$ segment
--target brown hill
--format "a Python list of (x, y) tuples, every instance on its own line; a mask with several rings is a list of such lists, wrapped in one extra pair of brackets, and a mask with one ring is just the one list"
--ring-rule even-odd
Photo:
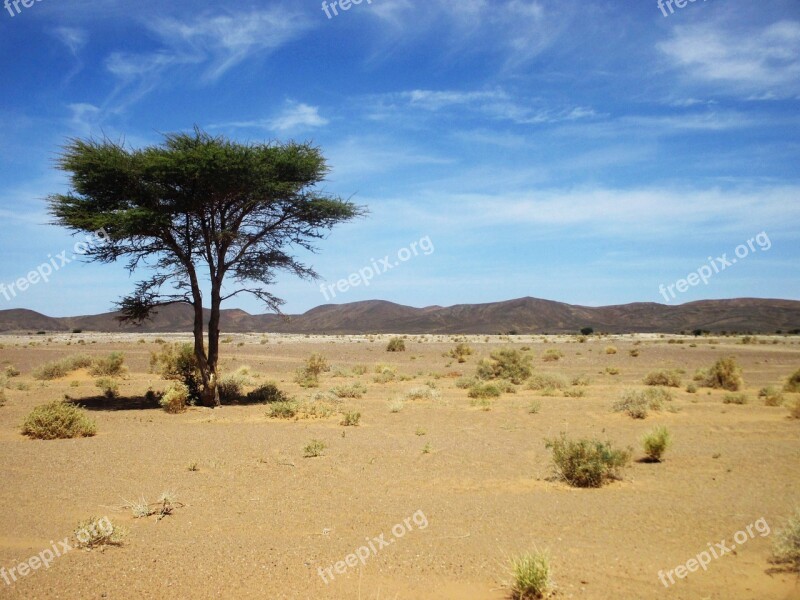
[[(512, 332), (521, 333), (574, 333), (584, 327), (591, 327), (598, 332), (620, 333), (631, 332), (654, 332), (673, 333), (695, 330), (765, 333), (800, 329), (800, 301), (760, 299), (707, 300), (672, 306), (653, 303), (638, 303), (600, 307), (586, 307), (532, 298), (522, 298), (503, 302), (415, 308), (377, 300), (316, 307), (303, 314), (284, 317), (272, 314), (252, 315), (238, 309), (222, 310), (221, 329), (225, 332), (260, 332), (325, 334), (402, 333), (494, 334)], [(52, 318), (33, 311), (18, 309), (0, 311), (0, 331), (67, 331), (75, 329), (93, 331), (190, 332), (193, 320), (190, 308), (182, 304), (161, 308), (153, 319), (140, 327), (117, 323), (115, 313), (59, 318)]]

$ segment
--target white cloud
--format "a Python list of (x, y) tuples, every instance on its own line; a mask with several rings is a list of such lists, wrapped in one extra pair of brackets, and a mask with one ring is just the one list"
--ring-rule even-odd
[(283, 132), (324, 126), (329, 123), (328, 119), (322, 117), (319, 113), (319, 108), (303, 103), (298, 103), (290, 101), (281, 113), (280, 113), (269, 122), (271, 128), (280, 132)]
[(750, 98), (794, 97), (800, 93), (800, 22), (787, 20), (778, 22), (746, 34), (731, 30), (726, 30), (716, 24), (705, 24), (676, 27), (670, 39), (657, 44), (657, 48), (692, 81), (711, 86), (716, 89)]

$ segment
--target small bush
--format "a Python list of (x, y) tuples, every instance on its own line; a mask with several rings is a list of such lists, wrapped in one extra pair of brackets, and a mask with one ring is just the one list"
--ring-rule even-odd
[(609, 442), (604, 442), (594, 439), (569, 440), (563, 432), (560, 437), (546, 442), (546, 447), (553, 450), (553, 462), (558, 476), (572, 486), (577, 487), (600, 487), (607, 481), (619, 478), (619, 471), (630, 461), (630, 452), (613, 448)]
[(650, 372), (644, 379), (643, 384), (651, 386), (681, 387), (681, 378), (679, 373), (673, 370), (661, 370)]
[(709, 370), (703, 383), (705, 387), (720, 389), (724, 389), (728, 391), (739, 391), (744, 385), (741, 369), (736, 362), (734, 357), (720, 358)]
[(610, 355), (616, 354), (617, 352), (617, 348), (613, 346), (609, 346), (605, 348), (605, 354)]
[(269, 417), (283, 419), (292, 419), (296, 417), (298, 413), (299, 406), (297, 402), (293, 400), (289, 400), (285, 401), (278, 401), (271, 403), (267, 413)]
[(312, 439), (304, 448), (304, 457), (309, 458), (322, 456), (323, 453), (327, 446), (322, 440)]
[(282, 391), (278, 388), (276, 384), (272, 382), (268, 382), (257, 387), (246, 395), (246, 399), (248, 403), (259, 404), (264, 404), (284, 402), (288, 401), (289, 397)]
[(366, 387), (359, 383), (354, 383), (351, 385), (336, 386), (330, 390), (337, 398), (353, 398), (355, 399), (362, 398), (366, 391)]
[(92, 517), (86, 521), (79, 523), (74, 533), (77, 540), (77, 548), (90, 549), (111, 545), (120, 545), (125, 535), (125, 531), (115, 525), (106, 517), (101, 518)]
[(217, 389), (221, 403), (231, 403), (239, 401), (243, 396), (243, 389), (247, 381), (247, 377), (241, 374), (234, 373), (221, 377), (217, 384)]
[(325, 357), (317, 353), (313, 353), (306, 361), (304, 366), (297, 370), (295, 380), (302, 387), (317, 387), (319, 384), (319, 376), (325, 372), (330, 371), (330, 367)]
[(761, 389), (758, 394), (759, 398), (763, 398), (764, 403), (766, 406), (775, 407), (783, 405), (784, 399), (783, 394), (773, 386), (768, 386)]
[(559, 359), (564, 357), (564, 355), (559, 349), (551, 348), (544, 352), (542, 356), (542, 360), (546, 362), (554, 362), (559, 360)]
[(468, 390), (468, 397), (476, 399), (486, 399), (499, 397), (502, 393), (501, 389), (496, 385), (485, 383), (476, 383)]
[(658, 426), (643, 436), (642, 441), (643, 447), (648, 459), (655, 462), (660, 462), (662, 455), (671, 443), (671, 436), (668, 430), (665, 426)]
[(58, 361), (46, 363), (33, 371), (33, 378), (39, 380), (51, 380), (61, 378), (76, 370), (89, 367), (92, 363), (92, 359), (87, 355), (74, 355)]
[(387, 352), (401, 352), (406, 350), (405, 343), (403, 339), (398, 337), (395, 337), (390, 340), (386, 348)]
[(789, 414), (790, 418), (796, 419), (800, 419), (800, 397), (794, 400), (794, 404), (789, 407)]
[(358, 426), (360, 422), (361, 414), (360, 412), (353, 411), (344, 413), (344, 417), (340, 425), (347, 426)]
[(440, 394), (437, 390), (427, 386), (418, 386), (410, 389), (404, 396), (404, 400), (408, 401), (419, 400), (436, 400), (440, 398)]
[(620, 369), (615, 367), (606, 367), (605, 370), (606, 373), (613, 376), (617, 375), (620, 373)]
[(748, 398), (744, 393), (740, 393), (738, 394), (726, 394), (723, 398), (723, 404), (731, 404), (742, 405), (747, 404)]
[(559, 375), (555, 375), (538, 373), (534, 373), (528, 381), (527, 388), (531, 390), (555, 389), (562, 390), (567, 387), (568, 384), (565, 378)]
[(183, 383), (179, 381), (174, 381), (159, 400), (159, 403), (166, 413), (177, 414), (185, 411), (190, 400), (189, 388)]
[(28, 416), (22, 426), (22, 434), (35, 439), (49, 440), (58, 439), (69, 439), (79, 437), (90, 437), (96, 434), (96, 422), (88, 417), (84, 410), (68, 402), (57, 401), (48, 404), (37, 406)]
[(396, 369), (390, 366), (386, 365), (378, 365), (375, 370), (376, 374), (373, 378), (374, 383), (386, 384), (396, 379)]
[(693, 394), (697, 392), (697, 386), (693, 383), (689, 383), (686, 388), (686, 392), (688, 393), (692, 393)]
[(119, 396), (119, 386), (116, 380), (108, 377), (103, 377), (95, 381), (96, 388), (99, 388), (107, 399), (112, 399)]
[(570, 383), (574, 386), (589, 386), (591, 382), (589, 376), (582, 374), (574, 377)]
[(13, 365), (9, 365), (5, 367), (4, 373), (6, 377), (11, 378), (16, 377), (20, 375), (20, 371), (14, 366)]
[(800, 510), (797, 510), (794, 516), (789, 519), (785, 527), (777, 531), (773, 541), (772, 558), (771, 560), (774, 564), (785, 565), (788, 570), (800, 573)]
[(512, 559), (511, 568), (513, 579), (511, 587), (511, 595), (514, 600), (531, 600), (544, 598), (550, 591), (552, 587), (550, 562), (547, 553), (535, 552), (537, 553), (528, 554)]
[(497, 379), (505, 379), (515, 384), (519, 384), (530, 377), (532, 370), (531, 365), (532, 357), (524, 354), (515, 349), (500, 349), (491, 353), (490, 358), (481, 360), (478, 366), (477, 375), (480, 379), (486, 380)]
[(457, 362), (462, 363), (466, 362), (466, 357), (473, 354), (473, 350), (468, 344), (464, 343), (459, 343), (454, 349), (449, 350), (448, 356), (457, 360)]
[(108, 357), (94, 360), (90, 371), (93, 376), (101, 376), (118, 377), (123, 375), (128, 371), (124, 365), (124, 355), (119, 352), (112, 352)]
[(538, 400), (532, 400), (529, 404), (528, 409), (528, 413), (531, 414), (538, 414), (541, 408), (541, 402)]
[(632, 357), (638, 357), (640, 354), (640, 350), (635, 348), (629, 350), (629, 355)]
[(793, 393), (800, 392), (800, 368), (788, 378), (786, 383), (784, 387), (784, 391)]
[(624, 391), (622, 397), (613, 406), (614, 412), (625, 412), (634, 419), (642, 419), (646, 418), (649, 410), (660, 411), (663, 407), (663, 403), (672, 400), (672, 396), (670, 392), (664, 388), (650, 388), (644, 391), (630, 390)]
[(150, 365), (152, 372), (157, 372), (165, 379), (181, 382), (185, 387), (190, 400), (195, 401), (200, 398), (200, 390), (202, 386), (202, 379), (192, 343), (175, 343), (170, 345), (163, 341), (155, 341), (161, 345), (160, 351), (151, 353)]
[(5, 390), (1, 389), (0, 390), (0, 407), (4, 406), (6, 403), (7, 399), (5, 394)]
[(564, 397), (578, 398), (586, 396), (586, 391), (581, 388), (572, 388), (563, 390)]
[(400, 399), (396, 399), (389, 402), (389, 411), (392, 413), (398, 413), (404, 408), (404, 404)]

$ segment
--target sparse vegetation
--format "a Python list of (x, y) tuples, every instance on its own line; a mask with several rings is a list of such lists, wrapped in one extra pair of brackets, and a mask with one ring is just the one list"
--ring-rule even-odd
[(614, 412), (624, 412), (633, 418), (638, 419), (643, 419), (647, 417), (649, 410), (659, 411), (663, 408), (664, 402), (672, 400), (672, 395), (666, 388), (650, 388), (642, 391), (636, 390), (627, 390), (623, 392), (622, 396), (613, 406)]
[(530, 377), (532, 370), (531, 365), (532, 357), (522, 353), (515, 349), (500, 349), (491, 353), (490, 358), (481, 360), (478, 366), (477, 375), (480, 379), (486, 380), (499, 379), (505, 379), (515, 384), (519, 384)]
[(361, 413), (356, 411), (351, 411), (344, 413), (343, 418), (341, 425), (346, 426), (352, 426), (354, 427), (359, 425), (361, 416)]
[(362, 398), (367, 391), (365, 386), (357, 382), (350, 385), (343, 385), (334, 387), (329, 391), (339, 398), (351, 398), (355, 399)]
[(376, 374), (373, 378), (374, 383), (384, 384), (388, 383), (396, 379), (396, 369), (390, 366), (381, 364), (376, 366), (375, 370)]
[(402, 352), (406, 350), (404, 339), (397, 337), (390, 339), (390, 340), (386, 348), (387, 352)]
[(292, 419), (297, 416), (299, 408), (298, 402), (293, 400), (285, 400), (283, 401), (278, 401), (271, 403), (267, 413), (269, 417), (283, 419)]
[(94, 360), (90, 369), (90, 373), (94, 376), (121, 377), (128, 371), (124, 364), (124, 355), (119, 352), (113, 352), (107, 357)]
[(554, 362), (564, 357), (564, 353), (559, 350), (554, 348), (552, 348), (545, 351), (542, 356), (542, 360), (546, 362)]
[(784, 391), (792, 393), (800, 392), (800, 369), (799, 369), (789, 376), (785, 385), (784, 386)]
[(470, 398), (477, 399), (486, 399), (499, 397), (502, 393), (501, 387), (496, 385), (487, 383), (476, 383), (469, 388), (468, 395)]
[(748, 403), (748, 397), (743, 393), (739, 393), (737, 394), (726, 394), (723, 398), (723, 404), (730, 404), (743, 405)]
[(410, 389), (404, 396), (404, 400), (408, 401), (421, 400), (436, 400), (440, 398), (440, 393), (435, 389), (428, 386), (417, 386)]
[(462, 363), (466, 362), (468, 356), (473, 355), (473, 350), (468, 344), (464, 343), (459, 343), (455, 348), (450, 350), (448, 354), (449, 357), (456, 359), (458, 363)]
[(264, 404), (284, 402), (289, 400), (288, 395), (278, 388), (277, 384), (271, 382), (267, 382), (257, 387), (246, 395), (246, 402), (254, 404)]
[(92, 517), (87, 520), (79, 523), (76, 528), (74, 533), (77, 541), (76, 547), (84, 549), (92, 549), (107, 546), (119, 546), (127, 533), (122, 529), (116, 526), (106, 517), (100, 518)]
[(644, 379), (643, 384), (651, 386), (681, 387), (681, 375), (676, 371), (663, 369), (648, 373)]
[(175, 380), (161, 397), (159, 403), (166, 413), (177, 414), (185, 411), (190, 401), (190, 397), (189, 388), (183, 383)]
[(562, 390), (568, 386), (567, 380), (562, 376), (555, 374), (534, 373), (530, 378), (526, 387), (531, 390), (543, 390), (547, 389)]
[(318, 387), (320, 374), (331, 370), (325, 357), (317, 353), (313, 353), (306, 361), (304, 366), (297, 370), (295, 380), (300, 386), (308, 388), (313, 387)]
[(671, 443), (671, 436), (668, 430), (665, 426), (658, 426), (644, 435), (642, 439), (643, 447), (648, 459), (654, 462), (660, 462), (663, 454)]
[(186, 391), (188, 399), (195, 401), (199, 399), (202, 382), (201, 376), (192, 344), (188, 343), (180, 343), (168, 344), (162, 340), (159, 351), (151, 353), (150, 363), (151, 371), (159, 373), (165, 379), (182, 383)]
[(304, 457), (309, 458), (317, 457), (322, 456), (324, 451), (327, 447), (327, 444), (320, 440), (316, 439), (312, 439), (304, 448)]
[(104, 396), (108, 399), (113, 399), (119, 396), (119, 385), (117, 381), (109, 377), (103, 377), (95, 381), (95, 386), (101, 390)]
[(762, 398), (765, 406), (776, 407), (783, 405), (784, 400), (783, 394), (778, 389), (773, 386), (768, 386), (761, 389), (758, 394), (759, 398)]
[(549, 593), (552, 587), (550, 562), (548, 554), (541, 552), (537, 552), (522, 555), (511, 560), (511, 568), (513, 579), (511, 586), (511, 597), (515, 600), (535, 600), (545, 598)]
[(703, 384), (706, 387), (725, 390), (734, 392), (740, 390), (744, 385), (741, 368), (738, 365), (734, 357), (720, 358), (707, 372)]
[(800, 509), (798, 509), (793, 516), (789, 518), (785, 526), (776, 532), (773, 542), (772, 555), (772, 561), (774, 564), (783, 565), (790, 571), (800, 573)]
[(610, 355), (618, 354), (617, 353), (617, 348), (613, 346), (609, 346), (605, 348), (605, 354)]
[(22, 426), (22, 433), (30, 438), (43, 440), (66, 439), (81, 437), (90, 437), (96, 434), (96, 422), (88, 416), (84, 410), (69, 402), (57, 401), (38, 406), (28, 415)]
[(75, 355), (64, 358), (58, 361), (46, 363), (33, 371), (33, 378), (39, 380), (52, 380), (66, 377), (69, 373), (82, 368), (89, 368), (92, 364), (92, 359), (87, 355)]
[(603, 442), (596, 439), (584, 439), (572, 440), (568, 439), (565, 433), (561, 433), (560, 437), (546, 441), (546, 447), (553, 450), (553, 461), (557, 475), (571, 486), (578, 487), (600, 487), (608, 481), (619, 478), (619, 472), (630, 460), (630, 451), (621, 450), (613, 448), (610, 442)]

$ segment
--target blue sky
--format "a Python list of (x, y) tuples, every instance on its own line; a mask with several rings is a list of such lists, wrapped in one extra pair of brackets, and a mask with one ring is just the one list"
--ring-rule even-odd
[[(673, 284), (764, 232), (770, 246), (751, 243), (745, 257), (669, 299), (671, 304), (706, 298), (761, 297), (800, 299), (800, 4), (795, 0), (709, 0), (662, 12), (655, 1), (367, 0), (328, 18), (317, 0), (282, 2), (36, 0), (30, 7), (1, 9), (0, 214), (3, 223), (0, 283), (9, 284), (76, 243), (65, 231), (48, 224), (44, 197), (67, 189), (67, 178), (52, 166), (66, 137), (107, 136), (135, 147), (158, 143), (162, 133), (200, 127), (241, 141), (310, 140), (322, 148), (333, 169), (324, 189), (369, 206), (370, 217), (337, 228), (309, 261), (324, 279), (315, 283), (282, 276), (272, 292), (286, 300), (285, 312), (302, 312), (327, 301), (320, 289), (389, 256), (426, 237), (434, 247), (331, 299), (346, 302), (377, 298), (417, 306), (483, 302), (530, 296), (587, 305), (666, 301), (658, 286)], [(0, 296), (0, 309), (22, 307), (56, 316), (105, 312), (134, 282), (122, 265), (89, 265), (72, 262), (10, 299)], [(256, 301), (237, 298), (226, 305), (263, 313)]]

